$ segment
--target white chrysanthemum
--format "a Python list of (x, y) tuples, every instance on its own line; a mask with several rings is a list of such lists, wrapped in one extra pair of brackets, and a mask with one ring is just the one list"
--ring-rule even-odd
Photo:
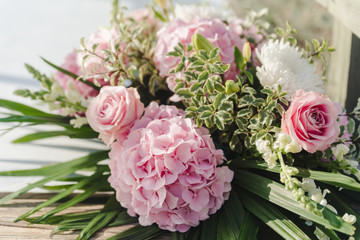
[(315, 66), (309, 63), (307, 59), (301, 57), (301, 53), (297, 47), (291, 46), (289, 42), (284, 42), (283, 39), (281, 41), (277, 40), (275, 41), (271, 40), (261, 47), (260, 54), (257, 48), (256, 50), (258, 57), (261, 63), (261, 67), (257, 67), (257, 76), (264, 87), (267, 86), (276, 89), (279, 84), (281, 86), (283, 91), (287, 92), (286, 98), (290, 100), (292, 96), (297, 90), (302, 89), (307, 92), (310, 91), (314, 91), (324, 95), (324, 84), (320, 76), (316, 72)]
[(191, 5), (176, 4), (174, 10), (176, 19), (180, 19), (184, 21), (188, 22), (192, 21), (195, 17), (202, 19), (212, 19), (217, 18), (223, 20), (227, 20), (227, 21), (231, 19), (235, 16), (234, 12), (230, 9), (225, 9), (218, 10), (220, 9), (213, 6), (202, 4), (189, 4)]

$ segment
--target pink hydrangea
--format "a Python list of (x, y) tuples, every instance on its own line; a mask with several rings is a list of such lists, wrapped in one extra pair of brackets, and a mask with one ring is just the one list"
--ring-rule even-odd
[(109, 181), (111, 185), (116, 191), (116, 197), (123, 207), (127, 208), (129, 215), (134, 216), (138, 215), (140, 224), (145, 226), (157, 223), (161, 229), (185, 232), (192, 226), (197, 226), (200, 221), (207, 219), (209, 214), (215, 213), (229, 196), (233, 173), (227, 166), (216, 167), (225, 160), (222, 150), (216, 149), (207, 129), (196, 127), (192, 120), (184, 117), (184, 112), (173, 106), (161, 106), (153, 102), (146, 109), (143, 117), (135, 122), (126, 140), (122, 142), (115, 142), (109, 154), (111, 174)]
[(140, 100), (140, 96), (135, 88), (126, 88), (122, 86), (105, 86), (101, 88), (99, 95), (92, 99), (86, 112), (86, 116), (89, 124), (95, 132), (99, 132), (99, 138), (103, 140), (109, 146), (114, 140), (122, 141), (128, 134), (136, 119), (139, 119), (143, 113), (144, 109), (144, 105)]
[[(57, 71), (54, 76), (55, 79), (65, 91), (69, 91), (69, 83), (72, 83), (82, 96), (88, 97), (92, 97), (98, 95), (98, 91), (91, 87), (80, 81), (77, 81), (73, 78), (59, 71)], [(69, 54), (65, 59), (65, 61), (60, 67), (72, 73), (77, 75), (81, 75), (82, 74), (81, 67), (78, 65), (77, 60), (77, 54), (78, 54), (76, 50), (75, 50)]]
[(173, 51), (175, 46), (180, 42), (185, 46), (191, 44), (191, 37), (197, 33), (202, 35), (208, 39), (214, 46), (220, 48), (220, 55), (221, 59), (224, 64), (230, 64), (230, 69), (225, 74), (225, 78), (235, 80), (238, 72), (234, 58), (234, 45), (241, 49), (245, 41), (241, 39), (233, 33), (229, 27), (219, 19), (203, 20), (196, 18), (192, 22), (188, 22), (178, 19), (170, 20), (158, 33), (158, 41), (155, 49), (154, 60), (158, 67), (161, 77), (168, 77), (167, 81), (170, 89), (173, 90), (174, 82), (174, 77), (169, 71), (179, 63), (180, 58), (171, 56), (166, 56), (168, 52)]

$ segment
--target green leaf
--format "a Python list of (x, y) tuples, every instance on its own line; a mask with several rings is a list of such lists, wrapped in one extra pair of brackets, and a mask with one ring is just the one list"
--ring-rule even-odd
[(239, 70), (243, 70), (245, 68), (246, 62), (246, 61), (242, 54), (240, 50), (235, 46), (234, 48), (234, 52), (235, 62)]
[(334, 230), (331, 230), (324, 227), (322, 225), (316, 224), (317, 227), (329, 237), (330, 237), (331, 240), (341, 240)]
[(215, 113), (214, 118), (215, 123), (219, 130), (224, 130), (225, 128), (224, 119), (220, 116), (216, 114)]
[(212, 117), (213, 112), (211, 111), (206, 111), (208, 110), (201, 112), (200, 117), (201, 120), (204, 120), (210, 117), (211, 115)]
[(257, 218), (252, 214), (248, 211), (246, 211), (244, 216), (243, 223), (240, 230), (240, 233), (237, 239), (239, 240), (243, 240), (256, 239), (257, 234), (259, 226), (259, 222)]
[(348, 134), (353, 134), (355, 130), (355, 122), (353, 118), (349, 118), (349, 122), (347, 126), (347, 130)]
[(31, 107), (20, 103), (8, 100), (2, 99), (0, 99), (0, 107), (6, 108), (10, 110), (22, 113), (23, 115), (27, 115), (39, 117), (43, 117), (53, 119), (63, 120), (65, 118), (64, 117), (57, 115), (46, 113), (37, 109)]
[[(100, 152), (91, 153), (86, 156), (75, 159), (67, 162), (63, 162), (46, 166), (36, 169), (22, 170), (6, 171), (0, 172), (0, 176), (49, 176), (58, 173), (62, 171), (68, 171), (70, 174), (82, 169), (96, 165), (98, 162), (108, 158), (108, 151), (98, 151)], [(59, 177), (60, 179), (63, 177)], [(66, 175), (62, 176), (65, 177)]]
[(274, 94), (274, 91), (270, 88), (265, 88), (261, 90), (261, 94), (262, 93), (266, 94), (270, 96)]
[(263, 200), (262, 199), (244, 191), (242, 191), (241, 194), (245, 207), (252, 213), (286, 240), (303, 240), (310, 239), (301, 229), (282, 213), (278, 209), (268, 202)]
[(94, 182), (93, 184), (89, 185), (85, 191), (84, 192), (79, 194), (72, 198), (68, 201), (58, 206), (54, 209), (37, 218), (32, 222), (35, 223), (42, 221), (50, 216), (51, 216), (66, 209), (79, 203), (85, 200), (91, 196), (99, 190), (107, 181), (108, 177), (104, 177), (104, 178)]
[(198, 81), (200, 81), (200, 82), (208, 79), (209, 75), (210, 74), (206, 71), (203, 71), (198, 77)]
[(31, 134), (26, 135), (17, 139), (12, 142), (15, 143), (23, 143), (32, 141), (46, 138), (50, 138), (60, 136), (67, 136), (71, 138), (87, 138), (85, 139), (92, 138), (97, 138), (99, 134), (95, 132), (91, 129), (87, 129), (77, 128), (79, 129), (73, 128), (75, 129), (71, 129), (60, 131), (54, 131), (38, 132)]
[(116, 235), (108, 239), (109, 240), (143, 240), (150, 239), (158, 235), (163, 232), (155, 225), (153, 225), (145, 227), (140, 225), (137, 225)]
[(219, 220), (218, 213), (216, 213), (212, 215), (211, 214), (210, 218), (205, 221), (201, 224), (201, 238), (198, 239), (202, 240), (215, 240), (219, 238), (217, 238), (218, 230), (218, 224), (220, 224)]
[(230, 195), (229, 199), (225, 203), (223, 207), (219, 212), (219, 222), (217, 234), (217, 239), (236, 239), (240, 235), (240, 231), (241, 227), (244, 222), (243, 218), (245, 214), (245, 211), (242, 204), (236, 191), (233, 190)]
[[(297, 168), (299, 173), (295, 174), (296, 177), (310, 178), (315, 180), (335, 186), (355, 191), (360, 191), (360, 184), (354, 179), (348, 176), (344, 175), (340, 173), (332, 173), (320, 171), (304, 169), (305, 168)], [(276, 166), (270, 169), (266, 163), (262, 162), (258, 162), (251, 160), (242, 160), (240, 161), (232, 161), (232, 163), (239, 167), (244, 168), (254, 168), (273, 172), (280, 173), (280, 167)]]
[(210, 54), (210, 59), (214, 59), (215, 58), (219, 55), (220, 49), (218, 48), (213, 48), (210, 53), (209, 56)]
[(226, 97), (225, 93), (221, 93), (217, 95), (214, 102), (214, 108), (217, 109), (218, 109), (221, 104), (222, 104), (223, 100), (227, 99), (226, 98)]
[(321, 205), (314, 202), (317, 206), (322, 212), (322, 216), (317, 215), (314, 213), (307, 210), (303, 207), (296, 201), (292, 197), (291, 192), (284, 189), (284, 186), (274, 181), (250, 172), (242, 170), (235, 170), (235, 181), (239, 186), (277, 205), (282, 207), (287, 210), (299, 215), (304, 218), (305, 218), (322, 225), (327, 228), (341, 232), (345, 234), (350, 235), (354, 234), (354, 227), (350, 224), (343, 221), (342, 218), (327, 208)]
[(195, 94), (191, 93), (189, 89), (183, 88), (181, 90), (180, 88), (177, 92), (176, 90), (176, 94), (179, 94), (177, 95), (187, 98), (195, 96), (193, 95)]
[(26, 213), (18, 217), (16, 221), (23, 219), (33, 214), (41, 209), (50, 205), (69, 195), (75, 191), (75, 190), (80, 189), (84, 186), (99, 178), (102, 174), (103, 173), (102, 171), (98, 171), (91, 176), (75, 184), (63, 191), (47, 200), (47, 201), (42, 203), (38, 205), (34, 208)]
[(252, 74), (248, 71), (244, 71), (244, 72), (248, 79), (251, 85), (255, 84), (254, 83), (254, 79)]
[(88, 223), (86, 227), (80, 233), (77, 238), (79, 240), (84, 240), (88, 239), (96, 232), (107, 226), (118, 214), (120, 212), (116, 210), (114, 211), (106, 211), (109, 206), (111, 207), (111, 206), (115, 201), (118, 206), (120, 204), (117, 202), (115, 197), (114, 196), (110, 198), (109, 199), (100, 213)]
[(40, 58), (46, 63), (52, 67), (68, 76), (72, 77), (73, 78), (76, 80), (78, 80), (91, 87), (97, 90), (100, 90), (100, 87), (96, 86), (93, 82), (79, 78), (76, 74), (70, 72), (54, 64), (42, 57)]
[(170, 239), (175, 240), (184, 240), (186, 239), (186, 235), (184, 233), (178, 232), (172, 232), (172, 238)]

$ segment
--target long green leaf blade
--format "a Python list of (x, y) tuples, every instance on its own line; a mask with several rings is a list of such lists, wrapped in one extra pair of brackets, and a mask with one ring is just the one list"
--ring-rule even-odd
[(20, 220), (25, 218), (33, 214), (43, 208), (52, 204), (69, 195), (75, 191), (75, 190), (79, 189), (93, 181), (98, 179), (102, 174), (102, 171), (99, 171), (94, 174), (86, 179), (85, 179), (65, 190), (54, 196), (45, 202), (42, 203), (38, 205), (34, 208), (26, 213), (20, 216), (17, 220)]
[(97, 138), (98, 135), (99, 134), (90, 129), (85, 130), (75, 129), (70, 129), (72, 130), (56, 131), (50, 131), (38, 132), (30, 134), (24, 136), (14, 140), (13, 143), (24, 143), (42, 139), (55, 137), (62, 136), (67, 136), (71, 138)]
[(4, 99), (0, 99), (0, 107), (7, 108), (7, 109), (22, 113), (22, 114), (27, 115), (40, 117), (44, 117), (57, 118), (61, 119), (64, 118), (58, 115), (57, 115), (46, 113), (37, 109), (31, 107), (24, 104)]
[(77, 239), (80, 240), (86, 240), (90, 238), (94, 233), (103, 228), (118, 215), (118, 211), (113, 211), (111, 212), (104, 212), (100, 213), (88, 223), (88, 225), (82, 230)]
[[(67, 162), (54, 164), (46, 166), (36, 169), (22, 170), (6, 171), (0, 172), (0, 176), (48, 176), (64, 170), (72, 170), (68, 172), (70, 174), (78, 170), (96, 165), (96, 163), (100, 161), (108, 158), (108, 151), (98, 151), (100, 152), (90, 153), (89, 155), (72, 160)], [(67, 175), (58, 178), (60, 179)]]
[(77, 75), (66, 70), (54, 64), (42, 57), (41, 58), (42, 60), (49, 65), (59, 71), (75, 79), (80, 79), (78, 80), (93, 88), (97, 90), (100, 90), (100, 87), (97, 86), (93, 83), (89, 81), (78, 78), (78, 76)]
[(114, 236), (108, 239), (109, 240), (144, 240), (149, 239), (158, 235), (163, 232), (163, 231), (159, 229), (156, 225), (153, 225), (145, 227), (140, 225), (137, 225), (133, 227)]
[[(340, 173), (332, 173), (320, 171), (310, 170), (302, 168), (297, 168), (300, 172), (294, 176), (298, 177), (309, 178), (331, 185), (355, 191), (360, 191), (360, 184), (354, 179), (350, 177)], [(264, 170), (273, 172), (280, 173), (280, 167), (278, 166), (270, 169), (265, 162), (259, 162), (248, 160), (242, 161), (234, 161), (234, 166), (242, 168), (252, 168)]]
[(240, 200), (237, 191), (233, 190), (230, 195), (229, 199), (225, 203), (223, 207), (219, 212), (219, 216), (218, 235), (218, 239), (227, 239), (231, 240), (232, 239), (236, 240), (240, 232), (241, 226), (243, 222), (243, 218), (245, 214), (245, 211)]
[(42, 221), (50, 216), (51, 216), (66, 209), (79, 203), (85, 200), (97, 192), (97, 190), (101, 188), (105, 181), (107, 181), (107, 176), (106, 178), (99, 181), (99, 180), (95, 182), (91, 185), (82, 193), (78, 195), (66, 202), (62, 204), (38, 218), (33, 221), (33, 223), (36, 223)]
[(243, 223), (240, 230), (240, 233), (237, 239), (239, 240), (243, 240), (256, 239), (259, 227), (259, 220), (252, 214), (248, 211), (245, 212)]
[(263, 200), (260, 198), (252, 195), (243, 191), (242, 193), (242, 197), (245, 206), (249, 211), (260, 219), (266, 224), (270, 227), (286, 240), (311, 240), (303, 231), (282, 213), (276, 208), (268, 202)]
[(291, 192), (285, 190), (283, 186), (276, 182), (248, 171), (240, 170), (236, 170), (235, 178), (235, 182), (241, 187), (271, 202), (305, 218), (322, 225), (329, 229), (331, 229), (350, 235), (354, 234), (354, 227), (348, 223), (344, 222), (341, 217), (334, 213), (330, 210), (318, 204), (318, 208), (323, 209), (322, 212), (323, 216), (319, 216), (305, 209), (296, 201), (292, 197)]

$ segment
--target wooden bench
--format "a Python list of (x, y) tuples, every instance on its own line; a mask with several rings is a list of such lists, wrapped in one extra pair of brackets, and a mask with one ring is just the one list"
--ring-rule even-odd
[(333, 35), (332, 44), (335, 46), (336, 50), (331, 59), (329, 68), (328, 77), (327, 93), (331, 99), (340, 103), (350, 111), (356, 106), (357, 100), (360, 96), (360, 13), (360, 0), (315, 0), (326, 8), (334, 16)]

